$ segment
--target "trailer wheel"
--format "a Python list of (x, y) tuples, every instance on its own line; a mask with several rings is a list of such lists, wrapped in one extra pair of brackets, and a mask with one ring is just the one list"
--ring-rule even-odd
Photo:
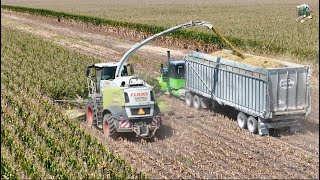
[(202, 108), (201, 104), (201, 100), (199, 96), (197, 95), (196, 94), (193, 98), (193, 106), (198, 110), (200, 110)]
[(247, 125), (248, 129), (251, 133), (256, 134), (258, 131), (258, 121), (256, 120), (257, 119), (251, 116), (250, 115), (247, 121)]
[(247, 117), (244, 113), (240, 112), (239, 112), (237, 116), (237, 118), (238, 126), (242, 129), (248, 128), (247, 127)]
[(211, 102), (211, 108), (210, 106), (211, 110), (213, 110), (219, 105), (217, 101), (213, 100)]
[(202, 97), (201, 101), (201, 105), (202, 109), (211, 109), (211, 107), (210, 107), (212, 103), (209, 101), (211, 100), (205, 97)]
[(106, 113), (103, 117), (103, 132), (105, 136), (105, 137), (109, 138), (109, 137), (113, 138), (116, 137), (117, 133), (116, 128), (114, 123), (114, 119), (110, 113)]
[(193, 97), (191, 93), (189, 92), (187, 92), (185, 96), (185, 101), (187, 106), (192, 107), (193, 103)]

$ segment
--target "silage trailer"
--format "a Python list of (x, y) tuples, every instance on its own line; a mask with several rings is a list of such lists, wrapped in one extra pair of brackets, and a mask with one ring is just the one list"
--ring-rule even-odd
[(170, 59), (170, 52), (168, 50), (168, 67), (165, 69), (161, 64), (161, 75), (158, 79), (163, 91), (166, 91), (173, 95), (183, 98), (188, 106), (192, 106), (197, 109), (213, 107), (218, 104), (232, 107), (239, 111), (237, 117), (237, 121), (240, 128), (247, 128), (250, 132), (262, 135), (269, 135), (269, 128), (296, 127), (298, 118), (307, 116), (311, 110), (311, 102), (309, 78), (310, 74), (310, 66), (281, 61), (277, 61), (284, 66), (276, 68), (265, 68), (207, 54), (202, 53), (195, 51), (189, 53), (183, 59), (175, 60)]

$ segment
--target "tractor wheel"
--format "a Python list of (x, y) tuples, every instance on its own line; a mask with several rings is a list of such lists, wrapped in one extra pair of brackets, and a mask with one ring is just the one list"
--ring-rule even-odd
[(258, 131), (258, 122), (255, 117), (250, 116), (247, 120), (247, 125), (248, 129), (251, 133), (256, 134)]
[(197, 95), (196, 94), (193, 98), (193, 106), (198, 110), (200, 110), (202, 108), (201, 104), (201, 100), (199, 96)]
[(105, 136), (105, 137), (109, 138), (109, 137), (113, 138), (116, 137), (117, 133), (117, 131), (114, 123), (114, 119), (110, 113), (108, 113), (103, 116), (103, 132)]
[(94, 116), (93, 115), (93, 111), (92, 107), (90, 103), (88, 103), (86, 107), (86, 117), (87, 125), (90, 127), (94, 126), (93, 125)]
[(193, 97), (191, 93), (189, 92), (187, 92), (185, 96), (185, 101), (187, 106), (192, 107), (193, 103)]
[(240, 112), (239, 112), (237, 116), (237, 118), (238, 126), (242, 129), (248, 128), (247, 127), (247, 117), (244, 113)]

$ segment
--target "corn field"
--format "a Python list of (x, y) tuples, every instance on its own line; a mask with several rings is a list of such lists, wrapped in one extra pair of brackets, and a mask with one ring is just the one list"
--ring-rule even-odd
[(35, 179), (78, 179), (82, 178), (99, 179), (105, 178), (118, 179), (132, 178), (144, 179), (145, 175), (126, 164), (122, 157), (117, 156), (80, 127), (80, 122), (68, 119), (63, 113), (61, 108), (53, 104), (52, 98), (62, 98), (83, 95), (85, 87), (83, 71), (85, 65), (96, 60), (48, 43), (33, 36), (6, 28), (1, 26), (1, 138), (1, 178), (18, 179), (30, 178)]
[[(64, 22), (57, 22), (55, 18), (47, 18), (11, 12), (4, 12), (16, 15), (6, 19), (2, 15), (1, 46), (2, 53), (1, 66), (1, 112), (1, 172), (2, 178), (21, 179), (31, 178), (56, 179), (61, 178), (76, 179), (81, 178), (100, 179), (104, 178), (121, 179), (146, 178), (144, 171), (151, 179), (189, 179), (193, 178), (204, 179), (319, 179), (319, 158), (318, 139), (319, 115), (317, 111), (313, 111), (309, 118), (301, 121), (308, 125), (302, 134), (285, 135), (280, 138), (255, 136), (245, 130), (239, 129), (234, 120), (234, 114), (229, 108), (222, 106), (214, 111), (198, 110), (186, 106), (183, 101), (163, 95), (159, 99), (170, 105), (173, 115), (163, 114), (163, 124), (157, 134), (155, 141), (145, 141), (130, 135), (125, 135), (116, 140), (102, 138), (102, 132), (97, 129), (88, 127), (83, 123), (68, 119), (63, 113), (63, 109), (54, 105), (51, 99), (73, 99), (79, 96), (85, 97), (85, 86), (84, 71), (86, 66), (94, 63), (120, 59), (127, 47), (119, 48), (117, 45), (128, 39), (116, 39), (113, 34), (107, 36), (99, 31), (99, 25), (95, 30), (87, 31), (89, 27), (68, 24)], [(143, 76), (151, 85), (159, 72), (160, 63), (165, 63), (166, 55), (160, 55), (155, 51), (142, 51), (132, 58), (135, 66), (136, 73)], [(313, 99), (318, 99), (319, 93), (313, 90)], [(86, 44), (77, 49), (81, 45), (78, 40), (86, 40)], [(314, 100), (312, 106), (316, 108), (319, 101)], [(58, 43), (72, 39), (72, 43)], [(11, 21), (12, 25), (2, 20)], [(52, 38), (46, 38), (51, 34)]]
[[(193, 0), (183, 1), (177, 1), (172, 4), (166, 0), (162, 0), (160, 4), (148, 1), (139, 3), (132, 2), (127, 0), (117, 1), (116, 3), (107, 1), (91, 1), (88, 5), (86, 1), (80, 1), (76, 8), (69, 1), (65, 1), (53, 4), (48, 1), (43, 1), (38, 4), (31, 2), (14, 3), (12, 0), (6, 0), (5, 3), (12, 5), (23, 5), (36, 8), (32, 8), (2, 5), (1, 7), (7, 9), (41, 15), (85, 22), (97, 25), (107, 25), (127, 28), (152, 34), (160, 32), (167, 28), (178, 24), (185, 23), (191, 20), (205, 20), (210, 22), (225, 35), (227, 39), (242, 50), (259, 54), (277, 56), (289, 59), (297, 59), (317, 63), (319, 56), (319, 37), (318, 33), (319, 29), (319, 14), (317, 8), (319, 3), (315, 1), (308, 2), (314, 8), (314, 20), (303, 24), (300, 24), (295, 21), (296, 15), (296, 5), (300, 3), (286, 0), (282, 3), (272, 0), (260, 2), (258, 1), (242, 1), (238, 2), (228, 1), (204, 1), (198, 2)], [(224, 46), (217, 36), (206, 30), (197, 28), (190, 30), (185, 30), (172, 33), (171, 36), (181, 40), (193, 40), (224, 48)]]

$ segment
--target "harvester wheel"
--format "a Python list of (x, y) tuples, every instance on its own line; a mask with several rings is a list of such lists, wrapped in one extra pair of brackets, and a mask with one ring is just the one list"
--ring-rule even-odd
[(106, 113), (103, 117), (103, 132), (105, 136), (105, 137), (109, 138), (109, 137), (113, 138), (116, 137), (117, 133), (117, 131), (114, 123), (114, 119), (110, 113)]
[(201, 104), (201, 100), (199, 96), (197, 95), (196, 94), (193, 98), (193, 106), (198, 110), (200, 110), (202, 108)]
[(257, 119), (251, 116), (250, 115), (247, 121), (247, 125), (248, 129), (251, 133), (256, 134), (258, 131), (258, 121), (256, 120)]
[(185, 101), (187, 106), (192, 107), (193, 103), (193, 97), (191, 93), (189, 92), (187, 92), (185, 96)]
[(248, 128), (247, 127), (247, 117), (244, 113), (240, 112), (239, 112), (237, 116), (237, 118), (238, 126), (242, 129)]
[(93, 125), (93, 121), (94, 119), (93, 114), (93, 110), (91, 105), (90, 104), (89, 102), (86, 107), (86, 120), (89, 127), (92, 127)]

